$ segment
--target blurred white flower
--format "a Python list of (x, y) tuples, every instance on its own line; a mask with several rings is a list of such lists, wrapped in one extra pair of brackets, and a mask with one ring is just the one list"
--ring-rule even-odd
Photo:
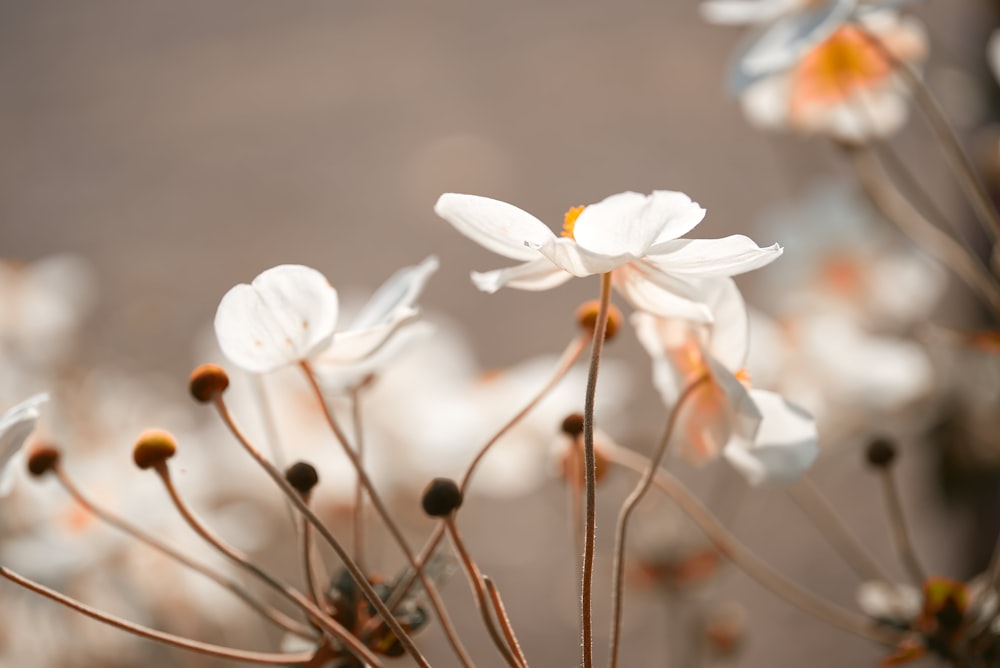
[(35, 428), (40, 415), (39, 406), (49, 400), (48, 394), (38, 394), (27, 399), (7, 410), (0, 418), (0, 497), (9, 494), (14, 478), (14, 471), (23, 459), (23, 446)]
[(711, 240), (680, 239), (703, 219), (706, 211), (681, 192), (655, 191), (650, 195), (628, 192), (613, 195), (596, 204), (571, 209), (566, 214), (562, 236), (558, 238), (541, 220), (512, 205), (485, 197), (447, 193), (440, 197), (434, 210), (466, 236), (490, 250), (524, 264), (485, 273), (472, 273), (473, 282), (483, 291), (494, 292), (504, 286), (528, 290), (543, 290), (555, 287), (575, 277), (611, 272), (617, 289), (637, 308), (664, 315), (683, 313), (683, 317), (706, 322), (712, 318), (700, 295), (700, 279), (740, 274), (768, 264), (783, 252), (777, 244), (763, 249), (742, 234)]
[(228, 291), (219, 304), (215, 319), (215, 328), (221, 350), (234, 363), (251, 373), (265, 373), (295, 362), (305, 360), (324, 350), (333, 336), (338, 316), (338, 299), (336, 291), (322, 274), (314, 269), (300, 265), (280, 265), (258, 275), (251, 284), (239, 284)]
[(753, 485), (791, 482), (812, 465), (818, 452), (818, 436), (813, 419), (803, 410), (774, 393), (749, 387), (749, 378), (744, 367), (748, 348), (748, 321), (742, 297), (731, 279), (718, 279), (706, 293), (715, 318), (710, 327), (678, 319), (657, 318), (644, 313), (633, 314), (633, 321), (639, 338), (654, 362), (654, 381), (667, 406), (673, 407), (686, 387), (707, 375), (709, 383), (694, 391), (682, 413), (683, 437), (680, 448), (682, 456), (696, 465), (714, 459), (720, 452)]
[(890, 135), (902, 127), (908, 117), (908, 95), (904, 83), (896, 77), (893, 59), (908, 64), (920, 64), (927, 56), (927, 38), (922, 24), (912, 18), (886, 11), (867, 13), (861, 16), (858, 24), (842, 24), (787, 65), (744, 85), (740, 91), (742, 105), (749, 122), (765, 129), (825, 134), (843, 141), (860, 142)]

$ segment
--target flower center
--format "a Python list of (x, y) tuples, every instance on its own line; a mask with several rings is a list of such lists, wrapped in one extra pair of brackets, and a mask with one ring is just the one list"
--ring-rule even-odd
[(847, 25), (840, 28), (824, 42), (811, 51), (798, 65), (793, 75), (793, 89), (792, 100), (793, 110), (804, 105), (841, 103), (858, 90), (871, 87), (885, 79), (892, 71), (892, 66), (880, 48), (871, 41), (877, 38), (867, 36), (859, 27)]
[(564, 221), (561, 236), (573, 239), (575, 240), (574, 233), (574, 229), (576, 221), (585, 208), (585, 206), (581, 206), (571, 207), (564, 215)]

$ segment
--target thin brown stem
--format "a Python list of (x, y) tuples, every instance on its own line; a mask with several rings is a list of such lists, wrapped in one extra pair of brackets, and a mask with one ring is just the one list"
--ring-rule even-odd
[(879, 471), (893, 539), (898, 554), (903, 563), (908, 575), (915, 586), (922, 587), (927, 578), (926, 572), (919, 563), (910, 537), (894, 475), (890, 466)]
[(307, 663), (312, 657), (312, 652), (279, 654), (254, 652), (215, 645), (185, 638), (139, 625), (98, 610), (72, 598), (48, 588), (0, 566), (0, 576), (26, 589), (60, 604), (76, 612), (113, 627), (140, 637), (198, 653), (215, 657), (260, 664), (284, 666)]
[(322, 609), (327, 608), (325, 597), (318, 584), (316, 556), (314, 550), (313, 529), (307, 518), (299, 516), (299, 531), (301, 546), (302, 567), (306, 586), (306, 591), (316, 605)]
[[(904, 636), (899, 632), (874, 626), (865, 618), (815, 596), (789, 581), (761, 561), (720, 523), (708, 509), (675, 477), (661, 467), (656, 472), (653, 483), (698, 525), (720, 553), (728, 558), (748, 575), (780, 598), (817, 618), (843, 630), (879, 643), (895, 647)], [(649, 459), (638, 453), (618, 447), (609, 447), (605, 453), (609, 459), (640, 474), (645, 473)]]
[(281, 612), (257, 600), (237, 582), (217, 572), (208, 566), (196, 561), (133, 524), (91, 501), (72, 481), (60, 465), (55, 465), (54, 472), (59, 482), (71, 497), (86, 510), (106, 523), (142, 542), (184, 566), (210, 579), (231, 592), (264, 617), (289, 632), (303, 638), (312, 639), (316, 636), (311, 629)]
[(509, 647), (514, 654), (519, 663), (526, 668), (528, 663), (517, 639), (498, 590), (492, 579), (488, 576), (482, 574), (482, 580), (484, 584), (495, 614), (506, 639)]
[[(590, 340), (590, 332), (586, 332), (570, 342), (557, 364), (555, 373), (531, 400), (493, 435), (477, 453), (467, 468), (459, 484), (461, 492), (465, 494), (475, 471), (481, 461), (501, 438), (526, 417), (540, 402), (566, 375), (582, 354)], [(445, 532), (444, 526), (439, 524), (425, 543), (419, 558), (418, 562), (424, 565), (437, 548)], [(416, 579), (415, 573), (411, 571), (408, 576), (400, 581), (389, 600), (389, 606), (393, 611), (406, 595)]]
[(569, 485), (570, 491), (570, 502), (571, 522), (578, 569), (582, 570), (582, 559), (584, 551), (584, 532), (585, 524), (583, 498), (584, 494), (584, 478), (583, 443), (581, 437), (576, 437), (570, 445), (570, 469), (572, 478)]
[(862, 579), (891, 582), (890, 578), (845, 524), (809, 477), (804, 475), (797, 483), (787, 489), (788, 494), (831, 545)]
[(442, 522), (448, 531), (455, 549), (462, 563), (471, 587), (486, 628), (498, 651), (510, 668), (525, 668), (513, 654), (498, 631), (490, 613), (490, 607), (482, 576), (478, 568), (467, 551), (456, 527), (454, 520), (454, 513), (443, 518)]
[(656, 451), (650, 460), (639, 481), (624, 503), (620, 511), (617, 526), (614, 554), (612, 601), (612, 621), (610, 651), (610, 668), (617, 668), (621, 629), (621, 618), (623, 605), (624, 555), (628, 522), (635, 508), (649, 489), (669, 444), (678, 418), (685, 402), (703, 385), (711, 379), (706, 373), (688, 385), (678, 398), (671, 410), (663, 436)]
[(596, 388), (602, 350), (606, 332), (611, 290), (611, 272), (601, 275), (601, 289), (599, 309), (594, 329), (591, 358), (586, 389), (584, 411), (584, 444), (585, 466), (585, 506), (586, 524), (582, 575), (581, 598), (581, 623), (582, 663), (584, 668), (593, 668), (593, 620), (592, 615), (593, 575), (596, 539), (596, 459), (594, 449), (594, 415)]
[(214, 404), (221, 418), (246, 451), (262, 468), (302, 515), (307, 518), (337, 555), (360, 589), (364, 596), (375, 609), (409, 654), (424, 668), (430, 668), (425, 658), (379, 596), (365, 575), (336, 538), (301, 498), (299, 493), (290, 485), (280, 471), (255, 448), (236, 424), (221, 395), (217, 395), (214, 400)]
[(471, 668), (471, 660), (456, 633), (435, 585), (424, 573), (422, 566), (396, 523), (391, 516), (380, 495), (363, 467), (356, 451), (352, 449), (349, 442), (326, 401), (315, 374), (308, 362), (302, 361), (300, 365), (306, 376), (312, 389), (320, 403), (329, 426), (354, 467), (359, 480), (376, 512), (380, 517), (421, 582), (426, 592), (437, 617), (456, 655), (463, 664)]

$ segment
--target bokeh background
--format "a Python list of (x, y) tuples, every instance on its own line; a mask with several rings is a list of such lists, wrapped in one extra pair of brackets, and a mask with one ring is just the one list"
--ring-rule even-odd
[[(93, 265), (99, 297), (77, 353), (81, 362), (161, 374), (178, 399), (222, 293), (272, 265), (293, 262), (320, 268), (340, 290), (370, 290), (396, 269), (436, 253), (443, 264), (420, 303), (461, 324), (484, 368), (503, 366), (563, 347), (576, 304), (597, 294), (597, 279), (538, 294), (507, 291), (485, 297), (467, 279), (469, 270), (499, 267), (503, 261), (459, 236), (431, 210), (441, 192), (469, 192), (511, 201), (558, 227), (564, 210), (624, 190), (681, 189), (709, 210), (700, 236), (748, 233), (763, 245), (784, 240), (760, 236), (769, 211), (826, 178), (850, 178), (835, 147), (821, 140), (766, 135), (749, 128), (721, 83), (741, 31), (710, 26), (699, 19), (696, 1), (628, 0), (378, 3), (356, 1), (185, 0), (137, 1), (8, 0), (0, 7), (0, 255), (31, 261), (56, 253), (75, 253)], [(483, 501), (468, 540), (500, 585), (529, 657), (541, 666), (566, 666), (576, 661), (575, 565), (565, 525), (561, 488), (503, 502)], [(978, 156), (998, 94), (982, 57), (998, 8), (985, 0), (936, 0), (913, 9), (926, 21), (934, 44), (927, 77)], [(726, 575), (725, 586), (751, 611), (742, 666), (875, 665), (881, 650), (803, 616), (738, 575)], [(853, 601), (854, 578), (781, 494), (765, 493), (740, 501), (736, 531), (776, 567), (848, 606)], [(933, 484), (933, 453), (917, 452), (903, 463), (907, 509), (916, 518), (915, 539), (938, 569), (968, 576), (967, 538), (984, 530), (963, 511), (941, 505)], [(851, 451), (827, 455), (815, 475), (860, 535), (886, 563), (895, 563), (880, 517), (878, 491)], [(627, 616), (626, 665), (659, 665), (677, 622), (650, 592), (633, 593), (637, 613)], [(963, 225), (969, 219), (925, 126), (914, 121), (895, 142), (933, 196)], [(613, 353), (638, 365), (630, 438), (648, 446), (662, 421), (655, 395), (645, 382), (644, 355), (632, 339), (617, 343)], [(491, 663), (460, 577), (446, 591), (484, 660)], [(965, 326), (976, 319), (961, 296), (942, 313), (945, 323)], [(750, 276), (740, 284), (765, 311), (768, 297)], [(444, 666), (449, 659), (435, 630), (426, 637)], [(599, 589), (598, 629), (606, 628), (606, 590)], [(611, 483), (607, 498), (627, 494), (628, 479)], [(608, 512), (599, 526), (609, 536), (615, 514)], [(610, 566), (605, 544), (599, 569)]]

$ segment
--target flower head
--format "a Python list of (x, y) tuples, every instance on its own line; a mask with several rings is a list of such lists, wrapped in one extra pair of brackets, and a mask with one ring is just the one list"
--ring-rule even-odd
[(42, 393), (31, 397), (12, 407), (0, 417), (0, 496), (6, 495), (10, 490), (13, 480), (14, 462), (21, 460), (24, 444), (34, 429), (40, 416), (39, 407), (48, 400), (48, 394)]
[(782, 254), (779, 245), (761, 248), (742, 234), (714, 240), (680, 239), (703, 219), (706, 211), (681, 192), (655, 191), (650, 195), (628, 192), (613, 195), (593, 205), (568, 211), (562, 236), (557, 236), (536, 217), (510, 204), (484, 197), (447, 193), (440, 197), (434, 210), (462, 233), (490, 250), (523, 264), (485, 273), (472, 273), (473, 282), (482, 291), (493, 292), (504, 286), (528, 290), (543, 290), (555, 287), (573, 278), (611, 272), (617, 289), (638, 308), (660, 314), (684, 312), (685, 317), (708, 322), (712, 319), (699, 294), (702, 279), (739, 274), (766, 265)]
[(338, 315), (338, 293), (319, 271), (300, 265), (281, 265), (261, 273), (251, 283), (234, 286), (221, 300), (215, 318), (215, 330), (221, 350), (232, 362), (252, 373), (264, 373), (298, 361), (307, 359), (326, 348), (333, 335)]

